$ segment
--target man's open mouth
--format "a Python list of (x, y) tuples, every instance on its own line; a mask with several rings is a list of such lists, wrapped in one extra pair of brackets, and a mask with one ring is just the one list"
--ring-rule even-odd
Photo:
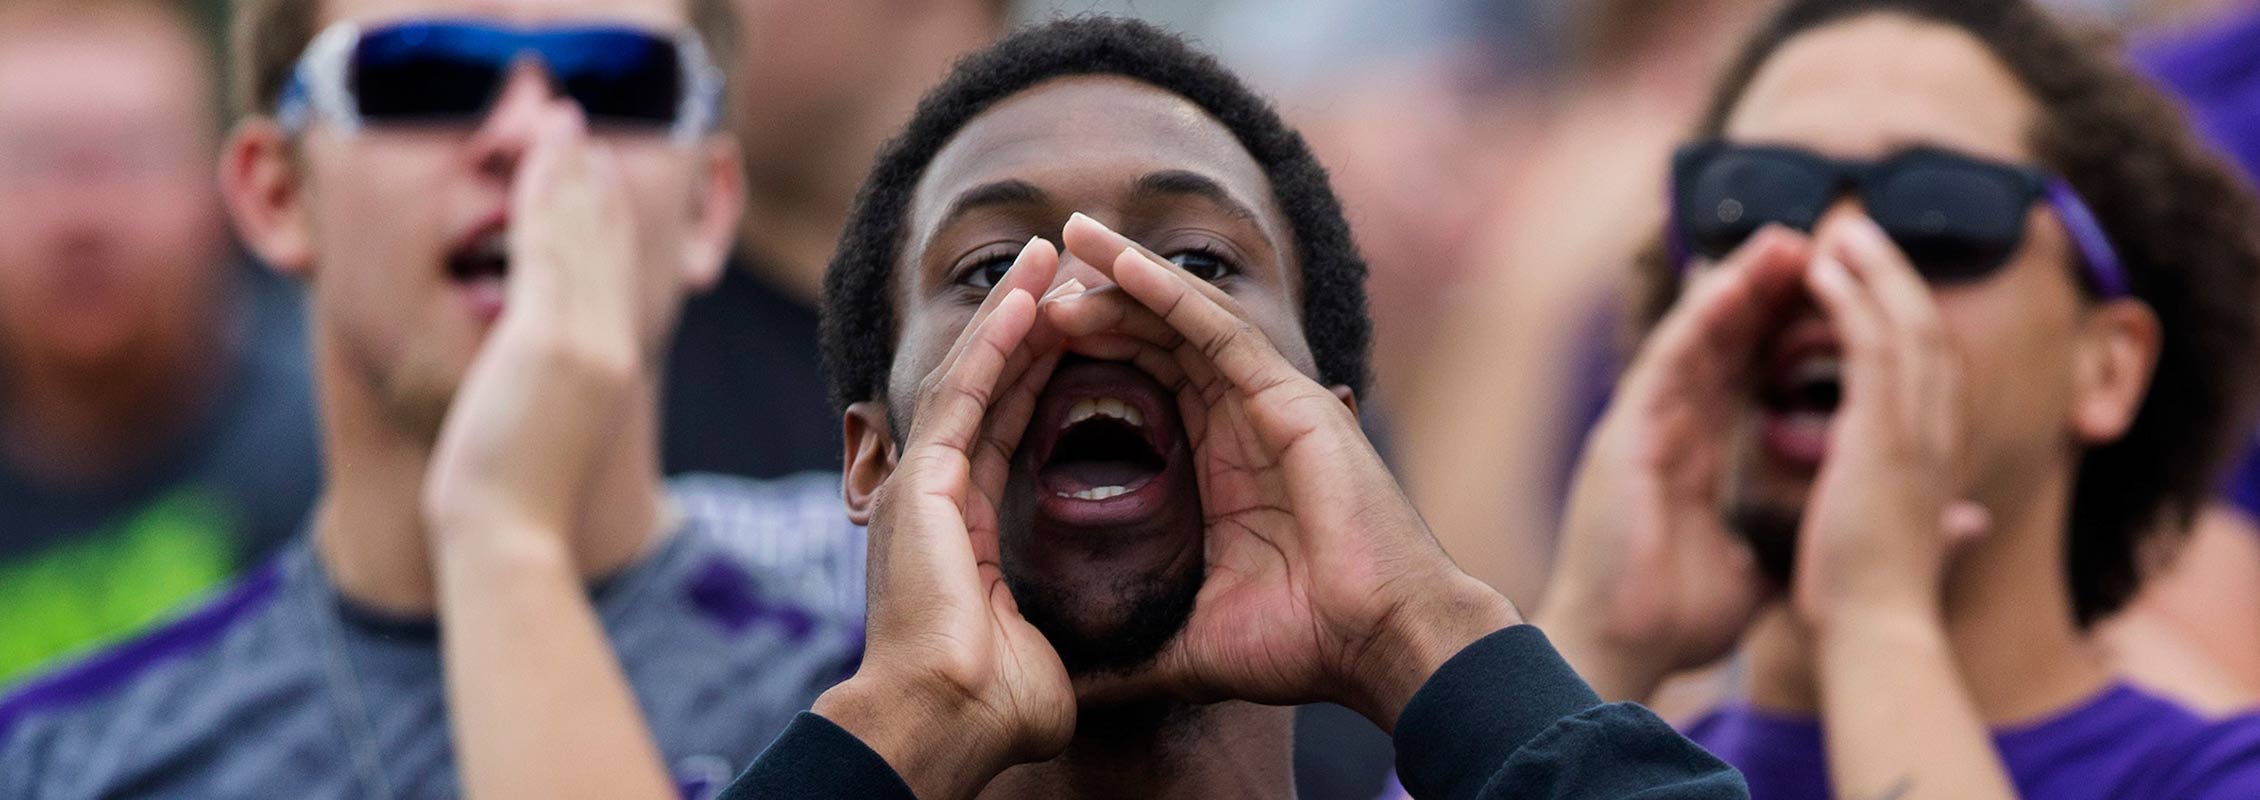
[(446, 266), (449, 278), (461, 284), (485, 280), (502, 280), (508, 276), (510, 258), (508, 244), (507, 229), (496, 228), (470, 238), (451, 253)]
[(1143, 487), (1157, 475), (1167, 462), (1146, 439), (1145, 414), (1115, 396), (1078, 399), (1069, 411), (1042, 472), (1047, 489), (1056, 495), (1085, 500), (1105, 500)]
[(474, 313), (490, 321), (500, 313), (503, 305), (510, 263), (507, 227), (493, 225), (468, 238), (450, 253), (445, 266), (447, 277), (473, 308)]
[(1159, 508), (1168, 478), (1182, 462), (1183, 435), (1173, 396), (1147, 373), (1123, 363), (1069, 359), (1060, 366), (1040, 399), (1025, 444), (1034, 472), (1039, 505), (1046, 517), (1073, 525), (1099, 526), (1131, 522), (1151, 516)]
[(1777, 459), (1794, 465), (1817, 467), (1826, 456), (1829, 427), (1843, 397), (1843, 361), (1835, 335), (1825, 322), (1811, 320), (1790, 326), (1777, 341), (1758, 396), (1763, 437), (1767, 451)]

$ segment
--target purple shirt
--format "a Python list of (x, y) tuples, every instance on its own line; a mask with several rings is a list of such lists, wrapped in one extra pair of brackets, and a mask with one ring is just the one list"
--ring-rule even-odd
[(2233, 156), (2249, 175), (2260, 175), (2260, 9), (2235, 14), (2215, 24), (2137, 49), (2136, 64), (2184, 101), (2199, 129), (2210, 141)]
[[(2136, 64), (2184, 102), (2199, 130), (2211, 143), (2234, 158), (2248, 176), (2260, 177), (2260, 8), (2230, 15), (2217, 23), (2163, 40), (2151, 42), (2135, 52)], [(2224, 496), (2247, 514), (2260, 519), (2260, 443), (2247, 452), (2224, 486)]]
[[(2102, 800), (2122, 798), (2174, 798), (2178, 800), (2252, 800), (2260, 797), (2260, 711), (2211, 722), (2180, 706), (2122, 684), (2045, 721), (1994, 731), (1994, 743), (2021, 797), (2055, 800)], [(1689, 727), (1688, 736), (1744, 773), (1754, 800), (1805, 800), (1831, 797), (1820, 726), (1815, 720), (1772, 713), (1737, 705), (1713, 713)]]

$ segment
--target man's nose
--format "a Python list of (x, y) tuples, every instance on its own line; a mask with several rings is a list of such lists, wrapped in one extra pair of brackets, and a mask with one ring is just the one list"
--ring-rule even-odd
[(1857, 195), (1848, 193), (1835, 199), (1814, 222), (1813, 233), (1817, 234), (1821, 231), (1842, 223), (1843, 219), (1865, 216), (1867, 211)]
[(474, 133), (470, 144), (472, 156), (482, 173), (506, 180), (511, 176), (533, 142), (540, 118), (554, 98), (550, 83), (539, 60), (524, 57), (514, 65), (498, 95)]
[(1073, 255), (1062, 252), (1060, 265), (1055, 274), (1052, 286), (1056, 287), (1072, 281), (1078, 281), (1087, 289), (1096, 289), (1114, 285), (1114, 281), (1110, 276)]

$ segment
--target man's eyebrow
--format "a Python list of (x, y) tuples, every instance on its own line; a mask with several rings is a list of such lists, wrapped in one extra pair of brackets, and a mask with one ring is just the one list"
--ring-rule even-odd
[(1184, 170), (1168, 170), (1151, 173), (1141, 178), (1133, 185), (1133, 193), (1141, 196), (1164, 195), (1193, 196), (1208, 200), (1235, 217), (1252, 224), (1260, 223), (1256, 213), (1231, 195), (1221, 183), (1205, 175)]
[(1042, 204), (1046, 198), (1045, 193), (1033, 184), (1019, 180), (1001, 180), (977, 186), (958, 195), (941, 216), (937, 228), (945, 227), (962, 215), (984, 208), (1002, 206)]

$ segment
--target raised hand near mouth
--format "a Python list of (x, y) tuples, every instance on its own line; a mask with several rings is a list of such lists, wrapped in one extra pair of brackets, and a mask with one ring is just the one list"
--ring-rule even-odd
[(1845, 394), (1829, 435), (1830, 458), (1822, 465), (1803, 513), (1791, 605), (1812, 639), (1832, 785), (1840, 797), (1865, 797), (1893, 791), (1911, 797), (2010, 798), (2017, 794), (1963, 679), (1946, 628), (1942, 605), (1948, 564), (1954, 550), (1984, 534), (1986, 510), (1958, 498), (1963, 489), (1960, 369), (1934, 299), (1910, 262), (1873, 221), (1846, 215), (1822, 226), (1806, 282), (1844, 343)]
[(1957, 503), (1962, 439), (1960, 369), (1930, 291), (1909, 262), (1875, 224), (1862, 217), (1846, 217), (1823, 229), (1806, 282), (1843, 342), (1845, 365), (1844, 396), (1830, 433), (1830, 457), (1820, 469), (1803, 517), (1792, 605), (1808, 626), (1824, 631), (1848, 613), (1882, 612), (1920, 619), (1939, 618), (1948, 557), (1956, 546), (1984, 532), (1986, 512), (1971, 503)]
[(1037, 296), (1050, 284), (1060, 259), (1050, 243), (1031, 241), (923, 385), (899, 464), (883, 484), (870, 527), (869, 605), (865, 659), (855, 675), (821, 696), (813, 709), (878, 752), (921, 798), (969, 797), (1008, 765), (1050, 757), (1066, 745), (1074, 726), (1076, 699), (1064, 666), (1048, 641), (1022, 617), (1000, 571), (997, 507), (1012, 453), (1034, 410), (1037, 392), (1060, 355), (1037, 331)]
[(1781, 228), (1762, 230), (1720, 265), (1697, 276), (1667, 316), (1658, 323), (1619, 385), (1612, 403), (1587, 442), (1565, 512), (1556, 563), (1537, 621), (1603, 698), (1642, 701), (1672, 672), (1704, 665), (1723, 657), (1740, 637), (1769, 591), (1749, 549), (1725, 524), (1722, 494), (1733, 457), (1733, 420), (1747, 408), (1753, 360), (1766, 327), (1793, 299), (1813, 249), (1808, 238)]
[[(426, 476), (423, 503), (435, 572), (449, 713), (464, 786), (471, 796), (550, 796), (663, 797), (672, 792), (662, 761), (586, 594), (570, 537), (585, 525), (583, 497), (619, 429), (618, 418), (642, 381), (635, 242), (625, 185), (610, 145), (591, 138), (578, 105), (558, 100), (543, 109), (512, 181), (508, 233), (512, 262), (503, 311), (480, 347), (445, 418)], [(555, 757), (561, 753), (608, 753), (600, 763)], [(656, 507), (644, 522), (654, 531), (665, 523)]]
[(570, 529), (583, 484), (623, 401), (632, 393), (640, 366), (634, 236), (619, 168), (612, 152), (590, 138), (579, 106), (560, 101), (545, 109), (511, 189), (508, 241), (514, 269), (506, 281), (504, 310), (479, 349), (447, 414), (426, 484), (426, 515), (450, 529), (472, 529), (501, 515), (561, 532)]
[(1076, 215), (1063, 232), (1068, 251), (1112, 277), (1134, 306), (1107, 292), (1065, 297), (1047, 305), (1045, 316), (1065, 338), (1110, 333), (1140, 342), (1109, 355), (1132, 357), (1177, 391), (1204, 505), (1207, 576), (1189, 621), (1149, 675), (1168, 691), (1195, 701), (1229, 698), (1276, 704), (1327, 700), (1351, 706), (1387, 730), (1415, 692), (1444, 661), (1478, 639), (1521, 620), (1507, 599), (1451, 564), (1366, 438), (1344, 399), (1289, 362), (1247, 318), (1230, 296), (1085, 216)]

